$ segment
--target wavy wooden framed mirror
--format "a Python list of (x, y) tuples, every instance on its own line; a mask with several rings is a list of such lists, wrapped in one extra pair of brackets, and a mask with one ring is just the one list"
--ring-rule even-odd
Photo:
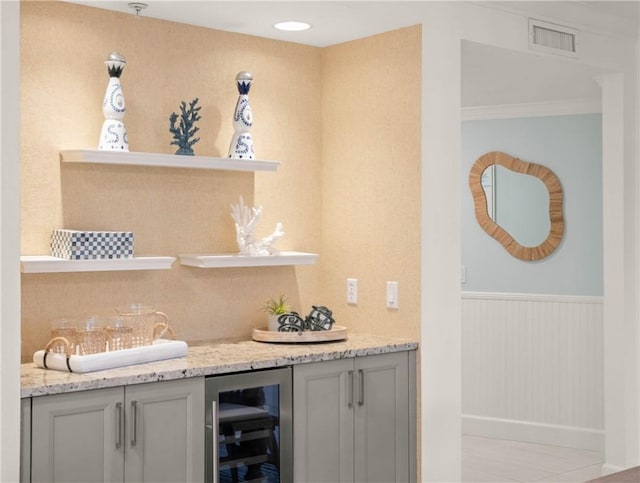
[[(559, 245), (562, 240), (564, 232), (563, 207), (563, 196), (561, 184), (556, 175), (547, 167), (534, 163), (526, 162), (502, 152), (494, 151), (485, 154), (478, 158), (470, 170), (469, 183), (474, 202), (476, 219), (485, 232), (499, 242), (512, 256), (525, 261), (533, 261), (543, 259), (552, 253)], [(491, 182), (485, 182), (483, 188), (483, 174), (486, 180), (491, 168), (499, 166), (517, 174), (535, 178), (541, 182), (548, 194), (548, 217), (547, 226), (548, 232), (543, 232), (542, 241), (531, 245), (522, 243), (507, 230), (496, 217), (494, 210), (496, 192), (500, 189)], [(521, 217), (527, 215), (519, 215), (526, 225), (528, 220)]]

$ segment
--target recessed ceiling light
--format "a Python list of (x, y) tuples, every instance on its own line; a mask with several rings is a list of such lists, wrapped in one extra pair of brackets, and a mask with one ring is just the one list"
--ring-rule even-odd
[(311, 26), (308, 22), (295, 21), (285, 21), (274, 24), (274, 28), (284, 31), (301, 31), (309, 29)]

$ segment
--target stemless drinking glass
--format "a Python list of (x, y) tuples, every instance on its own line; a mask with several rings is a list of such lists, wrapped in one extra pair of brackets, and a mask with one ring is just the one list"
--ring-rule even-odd
[(132, 347), (139, 347), (151, 345), (156, 336), (156, 332), (159, 332), (159, 336), (163, 334), (168, 328), (168, 316), (162, 312), (157, 311), (150, 306), (143, 304), (133, 304), (126, 307), (117, 309), (118, 314), (121, 316), (126, 325), (132, 327)]
[(52, 345), (50, 349), (52, 352), (65, 353), (67, 349), (65, 345), (62, 341), (64, 340), (68, 341), (68, 347), (70, 354), (75, 354), (77, 339), (77, 335), (78, 331), (77, 326), (77, 321), (69, 318), (62, 318), (51, 321), (51, 339), (62, 338)]
[(126, 318), (119, 316), (109, 317), (108, 325), (105, 330), (106, 336), (106, 351), (114, 351), (128, 349), (132, 347), (133, 328), (127, 324)]
[(79, 322), (78, 327), (78, 335), (77, 339), (78, 353), (80, 355), (86, 355), (104, 352), (106, 347), (105, 318), (100, 316), (92, 315)]

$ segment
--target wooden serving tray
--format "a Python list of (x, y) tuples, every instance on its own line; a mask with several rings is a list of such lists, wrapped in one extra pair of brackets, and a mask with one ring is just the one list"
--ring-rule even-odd
[(334, 325), (331, 330), (288, 332), (270, 331), (265, 327), (253, 329), (252, 340), (263, 342), (278, 343), (302, 343), (325, 342), (343, 340), (347, 338), (347, 328), (343, 326)]

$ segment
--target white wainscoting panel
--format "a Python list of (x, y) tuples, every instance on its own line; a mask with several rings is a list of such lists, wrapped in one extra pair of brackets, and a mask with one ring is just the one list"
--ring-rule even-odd
[(602, 297), (593, 297), (462, 292), (463, 406), (463, 429), (466, 433), (597, 450), (603, 449), (603, 350)]

